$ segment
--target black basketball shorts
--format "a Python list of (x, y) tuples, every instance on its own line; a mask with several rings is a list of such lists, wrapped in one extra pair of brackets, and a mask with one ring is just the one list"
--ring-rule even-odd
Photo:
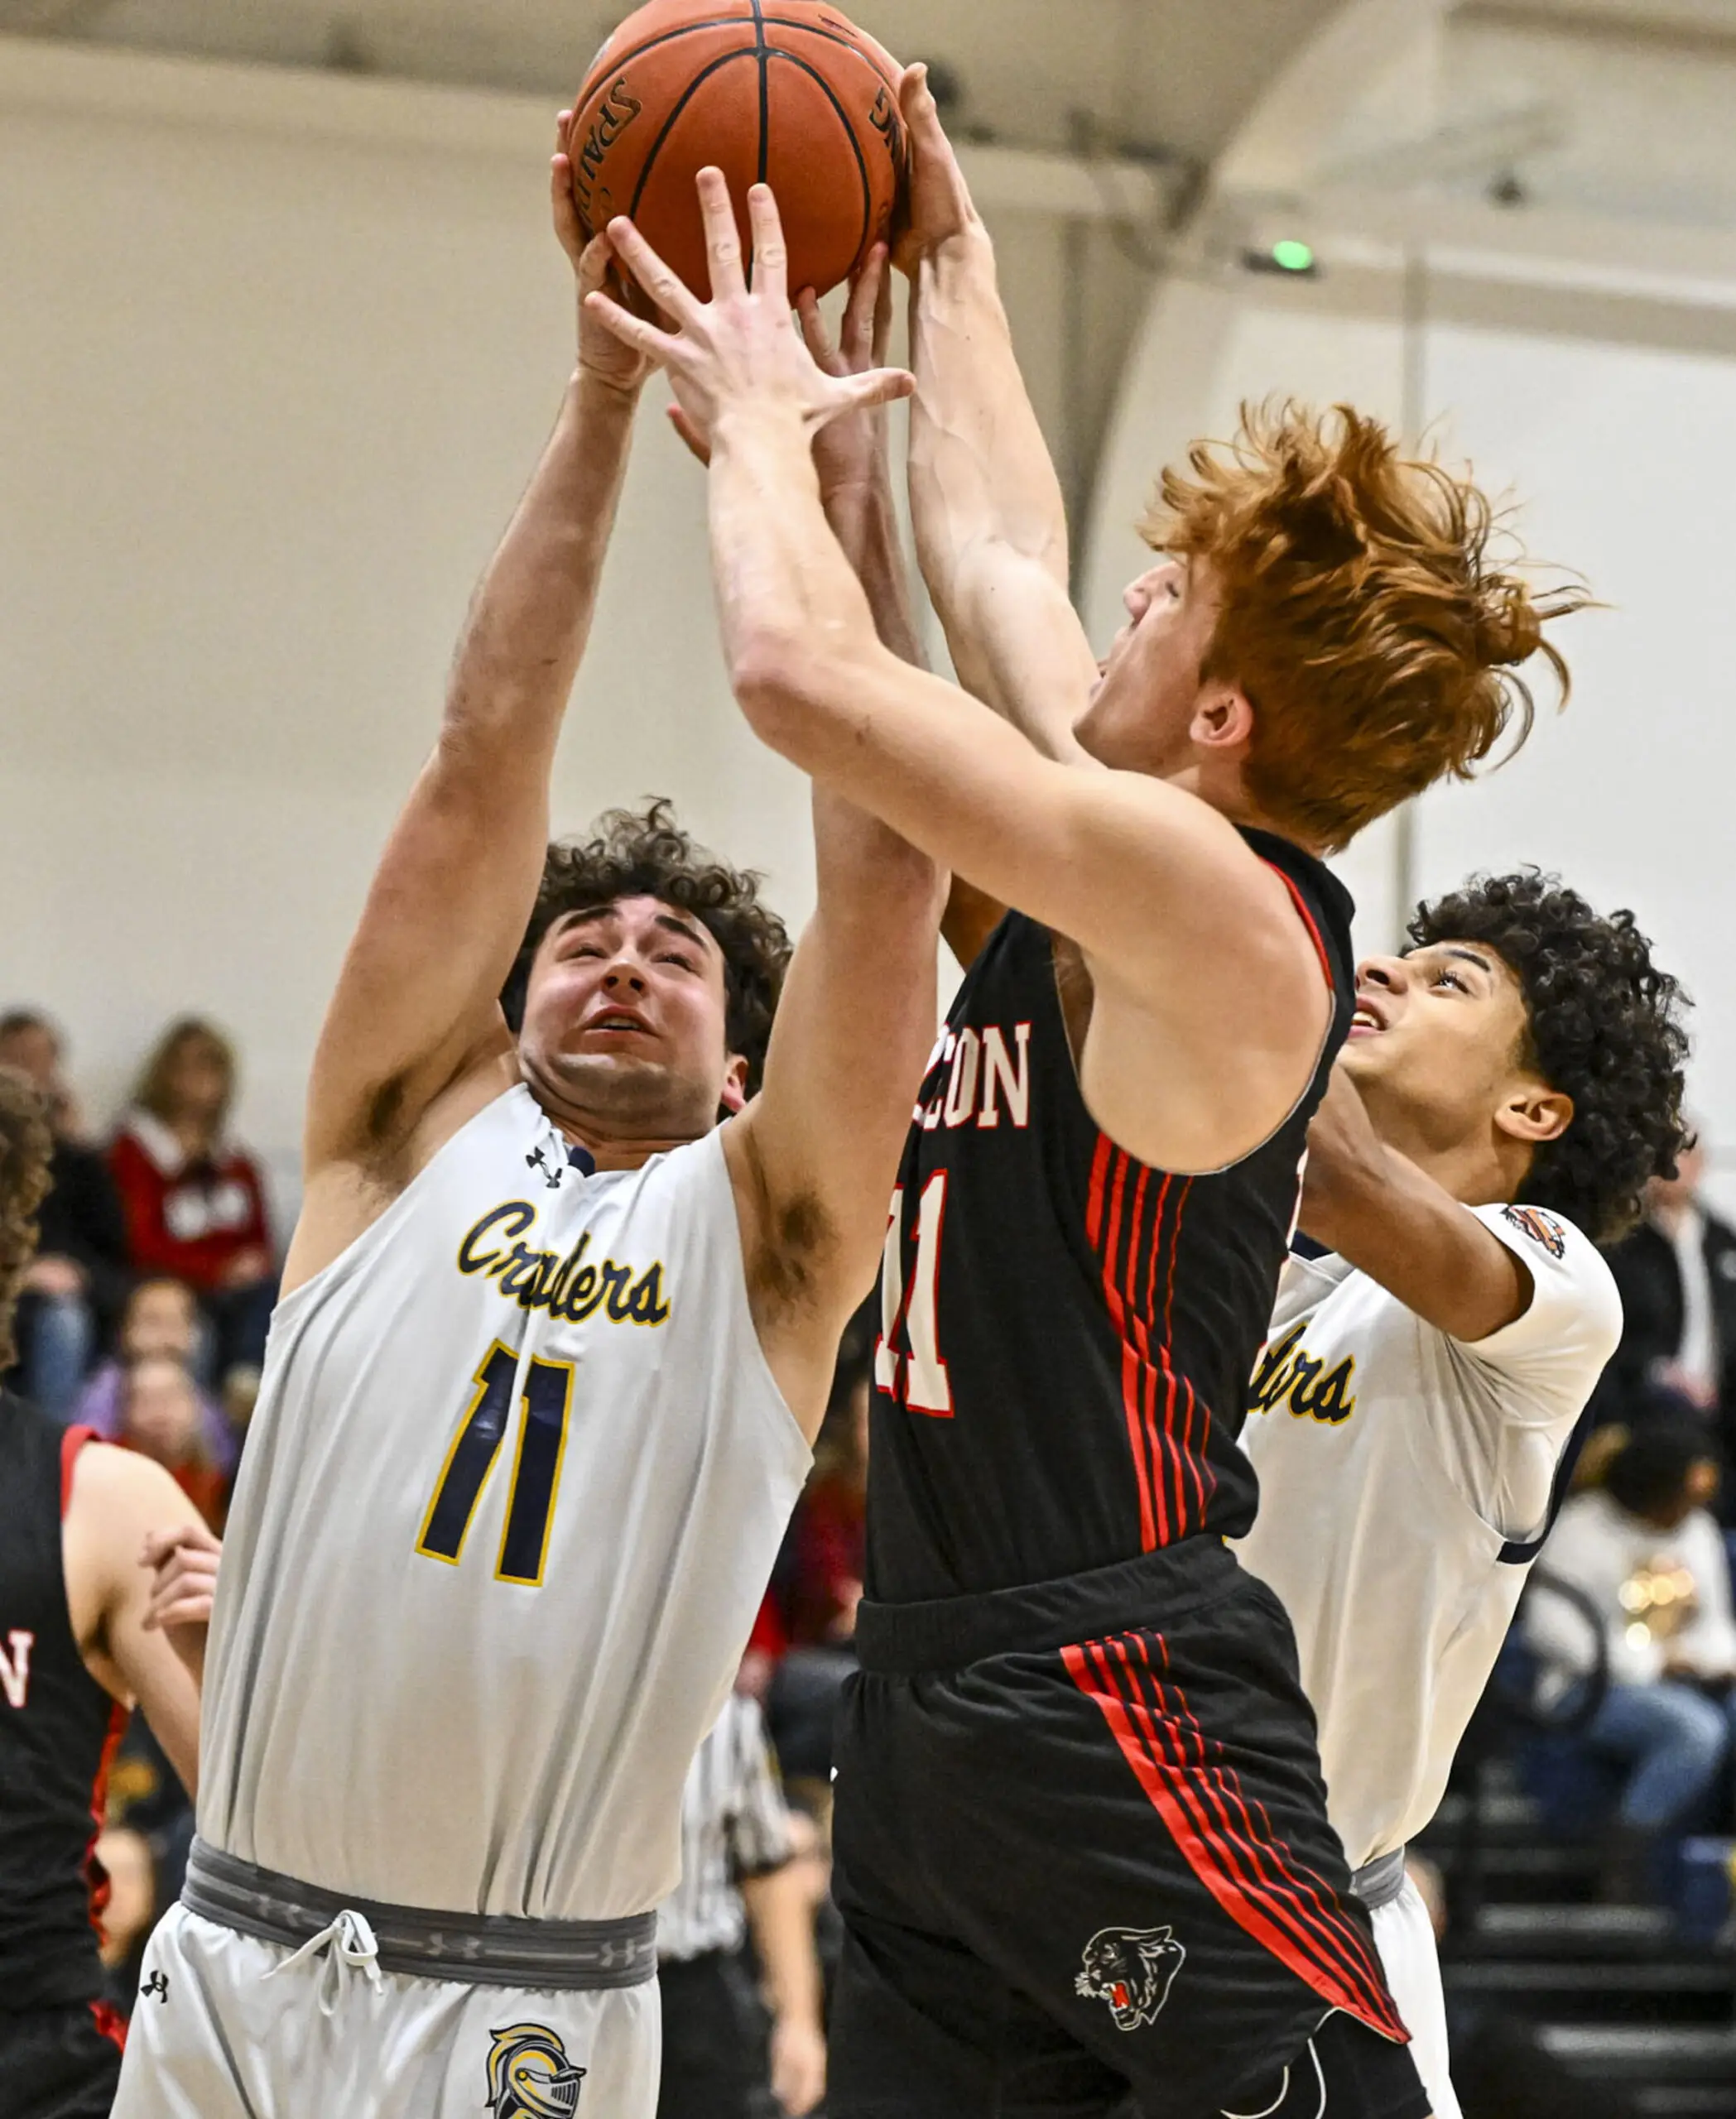
[(0, 2112), (7, 2119), (108, 2119), (118, 2089), (125, 2030), (105, 2004), (86, 2005), (0, 2015)]
[(837, 1745), (834, 1891), (849, 1934), (834, 2011), (828, 2112), (835, 2119), (1098, 2119), (1131, 2107), (1146, 2119), (1426, 2119), (1429, 2107), (1325, 1805), (1313, 1715), (1298, 1684), (1293, 1637), (1282, 1605), (1215, 1541), (1200, 1540), (1071, 1581), (932, 1605), (862, 1606), (857, 1639), (863, 1667), (847, 1695)]

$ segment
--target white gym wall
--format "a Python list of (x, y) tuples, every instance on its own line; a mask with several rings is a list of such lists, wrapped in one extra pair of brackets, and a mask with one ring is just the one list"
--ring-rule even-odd
[[(573, 359), (571, 276), (548, 230), (546, 181), (553, 112), (537, 99), (0, 41), (0, 775), (1, 1003), (40, 1003), (67, 1025), (94, 1117), (106, 1117), (155, 1030), (184, 1007), (208, 1011), (238, 1036), (245, 1065), (239, 1126), (291, 1190), (305, 1069), (325, 999), (381, 841), (435, 730), (446, 667), (474, 584), (536, 459)], [(768, 874), (773, 901), (796, 924), (812, 901), (805, 784), (748, 735), (724, 683), (711, 602), (702, 475), (663, 425), (664, 386), (654, 382), (555, 786), (555, 829), (577, 829), (606, 805), (666, 792), (703, 838)], [(1088, 447), (1073, 431), (1100, 414), (1067, 382), (1064, 219), (1017, 202), (1059, 203), (1088, 236), (1094, 187), (1038, 158), (979, 156), (1005, 261), (1009, 305), (1053, 441), (1077, 468)], [(1113, 335), (1114, 276), (1097, 276), (1097, 348)], [(1093, 389), (1106, 403), (1116, 372), (1101, 364)]]
[[(1722, 83), (1671, 104), (1673, 131), (1660, 137), (1661, 55), (1640, 65), (1614, 41), (1561, 50), (1535, 28), (1461, 17), (1443, 49), (1363, 46), (1370, 102), (1387, 78), (1409, 83), (1408, 127), (1426, 132), (1436, 92), (1498, 79), (1511, 107), (1559, 93), (1612, 131), (1589, 142), (1575, 128), (1542, 163), (1532, 204), (1503, 212), (1459, 182), (1407, 194), (1397, 181), (1313, 185), (1310, 174), (1345, 150), (1329, 108), (1300, 142), (1283, 84), (1225, 161), (1218, 198), (1153, 299), (1129, 366), (1097, 489), (1085, 608), (1099, 632), (1115, 622), (1117, 590), (1142, 551), (1127, 528), (1159, 466), (1195, 435), (1228, 435), (1241, 401), (1284, 392), (1318, 403), (1344, 400), (1427, 432), (1445, 459), (1472, 464), (1487, 490), (1518, 502), (1513, 527), (1532, 555), (1580, 573), (1607, 608), (1568, 620), (1555, 633), (1574, 670), (1572, 704), (1557, 716), (1546, 671), (1534, 665), (1541, 713), (1526, 752), (1472, 788), (1436, 790), (1415, 807), (1408, 872), (1417, 893), (1438, 892), (1476, 868), (1556, 867), (1601, 906), (1630, 906), (1696, 999), (1691, 1094), (1719, 1159), (1714, 1188), (1736, 1204), (1736, 983), (1729, 976), (1729, 805), (1736, 771), (1736, 240), (1715, 224), (1736, 185), (1736, 147), (1710, 114), (1736, 90), (1736, 62), (1698, 55), (1695, 70)], [(1360, 945), (1389, 948), (1398, 929), (1401, 853), (1389, 824), (1366, 835), (1340, 865), (1361, 906)], [(1314, 243), (1322, 276), (1291, 282), (1234, 268), (1240, 243), (1283, 232)], [(1640, 211), (1686, 194), (1690, 177), (1706, 209), (1705, 228), (1652, 221)], [(1377, 0), (1362, 11), (1364, 36), (1402, 12)], [(1646, 166), (1623, 172), (1621, 142)]]

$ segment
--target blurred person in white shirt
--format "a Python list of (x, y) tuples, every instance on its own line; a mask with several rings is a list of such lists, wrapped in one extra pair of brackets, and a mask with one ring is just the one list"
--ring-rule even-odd
[[(1602, 1489), (1577, 1495), (1564, 1510), (1548, 1547), (1549, 1571), (1589, 1598), (1601, 1617), (1611, 1683), (1585, 1738), (1591, 1747), (1628, 1768), (1606, 1879), (1611, 1896), (1644, 1896), (1654, 1843), (1690, 1818), (1715, 1784), (1736, 1741), (1736, 1636), (1727, 1545), (1714, 1514), (1720, 1472), (1709, 1431), (1697, 1420), (1682, 1415), (1657, 1419), (1640, 1428), (1609, 1465)], [(1556, 1598), (1538, 1598), (1527, 1608), (1527, 1640), (1544, 1665), (1546, 1689), (1560, 1695), (1587, 1674), (1594, 1652), (1585, 1629)]]

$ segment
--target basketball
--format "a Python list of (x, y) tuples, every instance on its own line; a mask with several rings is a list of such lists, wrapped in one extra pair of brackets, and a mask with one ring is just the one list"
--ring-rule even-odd
[(768, 182), (777, 196), (788, 247), (790, 290), (826, 292), (850, 276), (889, 228), (906, 164), (906, 137), (897, 94), (901, 70), (883, 49), (836, 10), (812, 0), (652, 0), (621, 24), (597, 56), (575, 104), (570, 147), (575, 202), (588, 236), (621, 214), (630, 216), (654, 248), (698, 295), (708, 295), (709, 270), (695, 178), (708, 165), (724, 173), (746, 242), (745, 195), (755, 181)]

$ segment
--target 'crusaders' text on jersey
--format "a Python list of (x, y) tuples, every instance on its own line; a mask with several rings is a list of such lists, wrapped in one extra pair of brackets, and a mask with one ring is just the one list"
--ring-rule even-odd
[(1335, 999), (1331, 1028), (1309, 1091), (1265, 1144), (1224, 1171), (1186, 1177), (1147, 1167), (1115, 1146), (1088, 1115), (1068, 1040), (1048, 931), (1017, 912), (1003, 920), (965, 980), (924, 1084), (895, 1193), (885, 1254), (870, 1464), (867, 1593), (892, 1604), (989, 1591), (1087, 1572), (1202, 1533), (1238, 1536), (1254, 1518), (1257, 1481), (1236, 1441), (1297, 1205), (1306, 1132), (1354, 1007), (1349, 896), (1320, 862), (1283, 840), (1250, 829), (1242, 836), (1285, 880), (1314, 938)]

